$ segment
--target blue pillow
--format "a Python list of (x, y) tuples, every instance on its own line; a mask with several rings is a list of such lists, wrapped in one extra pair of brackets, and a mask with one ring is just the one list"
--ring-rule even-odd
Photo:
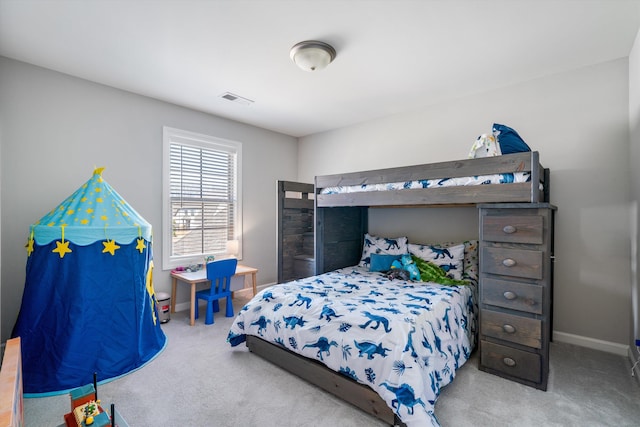
[(508, 154), (520, 152), (526, 152), (531, 151), (530, 147), (528, 146), (515, 130), (507, 126), (499, 124), (493, 124), (493, 133), (496, 137), (502, 154)]
[(391, 269), (391, 264), (396, 260), (400, 260), (402, 255), (379, 254), (373, 253), (370, 256), (370, 272), (385, 272)]

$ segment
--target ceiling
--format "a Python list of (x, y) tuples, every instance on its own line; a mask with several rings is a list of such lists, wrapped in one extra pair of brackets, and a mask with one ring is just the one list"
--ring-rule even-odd
[[(629, 56), (640, 21), (640, 0), (289, 0), (199, 0), (59, 0), (55, 1), (0, 0), (0, 55), (252, 125), (299, 137), (413, 110), (551, 74)], [(288, 56), (291, 46), (308, 38), (332, 44), (338, 56), (326, 69), (310, 73), (298, 69)], [(226, 91), (255, 101), (247, 106), (220, 98)]]

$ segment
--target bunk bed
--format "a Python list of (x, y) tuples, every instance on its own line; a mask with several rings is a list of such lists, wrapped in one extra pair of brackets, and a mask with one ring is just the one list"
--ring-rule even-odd
[[(464, 287), (389, 279), (380, 272), (371, 271), (370, 259), (365, 258), (371, 237), (368, 233), (368, 208), (380, 206), (413, 206), (472, 205), (503, 202), (535, 204), (549, 200), (549, 171), (540, 165), (537, 151), (493, 157), (316, 177), (315, 214), (315, 238), (316, 276), (274, 286), (263, 290), (241, 310), (230, 331), (228, 341), (234, 346), (244, 342), (251, 351), (394, 426), (439, 425), (433, 409), (440, 389), (452, 381), (456, 371), (468, 358), (475, 345), (477, 334), (478, 289), (477, 242), (447, 243), (432, 246), (438, 249), (450, 249), (464, 245)], [(415, 250), (416, 246), (403, 239), (388, 239), (391, 255)], [(431, 183), (482, 176), (483, 185), (439, 186)], [(374, 191), (359, 191), (358, 187), (378, 186)], [(494, 174), (508, 179), (484, 179)], [(302, 335), (301, 329), (311, 330), (311, 335)], [(417, 382), (408, 379), (419, 372)], [(447, 342), (443, 341), (442, 331), (447, 333)], [(392, 245), (400, 241), (397, 251)]]

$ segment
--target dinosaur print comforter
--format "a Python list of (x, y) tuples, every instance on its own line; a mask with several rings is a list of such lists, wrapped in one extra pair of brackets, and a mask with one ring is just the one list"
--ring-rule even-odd
[(434, 405), (441, 388), (453, 380), (457, 369), (466, 362), (474, 345), (475, 313), (475, 286), (446, 286), (430, 283), (389, 280), (380, 273), (370, 272), (365, 268), (357, 266), (266, 288), (242, 308), (228, 333), (228, 342), (234, 347), (246, 341), (246, 334), (253, 335), (324, 364), (330, 368), (374, 389), (409, 427), (414, 426), (439, 425), (434, 413)]

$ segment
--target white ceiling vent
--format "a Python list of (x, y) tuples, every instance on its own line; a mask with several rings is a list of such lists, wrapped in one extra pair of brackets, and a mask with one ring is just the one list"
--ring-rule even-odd
[(226, 100), (231, 101), (238, 104), (245, 105), (251, 105), (254, 101), (229, 92), (228, 92), (221, 94), (220, 97)]

